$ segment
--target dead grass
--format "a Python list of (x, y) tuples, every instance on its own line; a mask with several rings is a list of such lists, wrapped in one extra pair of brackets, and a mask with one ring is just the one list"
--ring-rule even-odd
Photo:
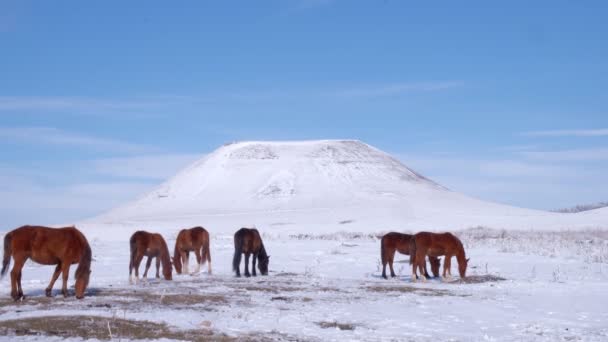
[(333, 328), (335, 329), (352, 331), (356, 329), (357, 324), (347, 323), (340, 323), (335, 321), (331, 322), (326, 321), (323, 321), (319, 322), (315, 322), (315, 324), (319, 325), (321, 328), (326, 329)]
[(362, 288), (370, 292), (383, 293), (410, 293), (419, 295), (424, 296), (449, 296), (464, 297), (468, 295), (456, 294), (448, 290), (440, 289), (418, 287), (403, 285), (396, 286), (380, 285), (370, 285)]
[(174, 330), (165, 324), (154, 322), (80, 315), (82, 316), (46, 316), (4, 321), (0, 321), (0, 333), (5, 336), (9, 335), (26, 336), (53, 336), (66, 338), (71, 337), (79, 337), (85, 339), (109, 340), (113, 338), (124, 339), (157, 339), (161, 338), (194, 341), (234, 341), (238, 339), (215, 333), (207, 327), (195, 330)]
[(499, 276), (487, 274), (488, 275), (476, 275), (466, 276), (465, 279), (461, 279), (451, 282), (448, 283), (453, 284), (477, 284), (481, 283), (492, 282), (505, 281), (506, 279)]

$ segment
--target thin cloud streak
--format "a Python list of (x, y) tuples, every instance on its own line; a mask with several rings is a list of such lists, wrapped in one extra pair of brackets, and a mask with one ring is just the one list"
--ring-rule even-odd
[(109, 151), (133, 153), (140, 153), (154, 151), (157, 149), (148, 146), (126, 142), (118, 140), (101, 138), (73, 133), (50, 127), (0, 127), (0, 140), (10, 141), (24, 143), (64, 146), (74, 146)]
[(548, 162), (572, 162), (595, 161), (603, 161), (608, 160), (608, 148), (604, 147), (599, 148), (575, 149), (566, 150), (550, 151), (521, 152), (520, 155), (530, 159)]
[(589, 137), (608, 136), (608, 129), (581, 129), (577, 130), (555, 130), (535, 131), (525, 132), (522, 134), (526, 136), (537, 137)]
[(144, 180), (164, 180), (174, 175), (183, 168), (204, 156), (201, 154), (162, 154), (160, 155), (151, 155), (127, 157), (98, 159), (91, 162), (91, 167), (96, 173), (115, 177), (130, 178)]
[(438, 82), (424, 82), (400, 83), (385, 85), (368, 86), (364, 87), (347, 89), (337, 91), (332, 94), (338, 97), (352, 98), (359, 97), (381, 97), (401, 95), (406, 93), (417, 92), (428, 92), (445, 90), (464, 86), (464, 82), (458, 81), (440, 81)]
[(154, 101), (136, 100), (123, 100), (79, 97), (47, 97), (25, 96), (18, 96), (8, 97), (4, 96), (0, 98), (0, 111), (37, 110), (67, 110), (90, 111), (94, 110), (99, 111), (137, 110), (141, 110), (158, 106), (160, 103)]

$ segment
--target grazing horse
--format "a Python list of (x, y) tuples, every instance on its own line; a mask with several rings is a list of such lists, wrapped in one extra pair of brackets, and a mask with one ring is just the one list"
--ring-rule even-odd
[(188, 269), (189, 261), (189, 252), (194, 251), (197, 262), (196, 274), (200, 271), (201, 264), (208, 263), (208, 273), (211, 274), (212, 270), (211, 271), (210, 242), (209, 233), (203, 227), (195, 227), (188, 229), (182, 229), (179, 233), (176, 240), (174, 252), (173, 263), (177, 274), (182, 274), (182, 263), (183, 265), (183, 273), (189, 273)]
[(147, 278), (147, 273), (151, 265), (152, 258), (156, 258), (156, 278), (160, 278), (159, 271), (160, 265), (162, 261), (163, 275), (166, 280), (172, 280), (172, 268), (169, 251), (166, 243), (164, 239), (160, 234), (143, 231), (137, 231), (130, 237), (130, 255), (129, 274), (130, 282), (133, 283), (132, 272), (134, 269), (135, 273), (135, 282), (138, 282), (139, 278), (139, 266), (144, 256), (148, 256), (143, 278)]
[(75, 227), (57, 228), (52, 228), (37, 226), (23, 226), (6, 234), (4, 238), (4, 253), (3, 264), (0, 276), (2, 277), (6, 274), (12, 255), (14, 262), (11, 272), (11, 295), (13, 299), (18, 300), (24, 297), (21, 284), (22, 273), (21, 271), (26, 261), (31, 258), (34, 262), (45, 265), (57, 265), (50, 282), (45, 290), (46, 296), (51, 297), (53, 285), (61, 273), (63, 280), (62, 293), (64, 297), (68, 296), (67, 282), (69, 277), (69, 269), (72, 264), (78, 264), (75, 274), (75, 295), (77, 299), (82, 299), (89, 282), (90, 270), (92, 255), (91, 249), (85, 236)]
[(251, 228), (242, 228), (236, 232), (234, 236), (234, 240), (235, 250), (233, 260), (233, 269), (236, 273), (236, 277), (240, 277), (240, 268), (241, 254), (245, 253), (245, 276), (250, 278), (250, 275), (248, 267), (250, 254), (253, 254), (252, 267), (253, 276), (256, 276), (256, 258), (258, 262), (258, 267), (263, 276), (268, 274), (269, 256), (266, 251), (259, 233), (257, 229)]
[[(387, 262), (390, 268), (391, 277), (395, 277), (393, 266), (394, 256), (396, 251), (402, 254), (410, 255), (410, 240), (413, 235), (394, 232), (389, 232), (382, 237), (381, 242), (381, 258), (383, 267), (382, 274), (383, 278), (387, 279), (386, 271)], [(440, 259), (438, 257), (428, 256), (431, 266), (431, 270), (435, 277), (439, 276)], [(424, 273), (427, 278), (430, 277), (426, 269), (426, 263)]]
[[(442, 278), (446, 280), (451, 277), (451, 258), (455, 255), (458, 262), (458, 268), (461, 279), (465, 278), (467, 266), (469, 259), (466, 258), (464, 248), (462, 243), (457, 237), (450, 233), (441, 233), (419, 232), (410, 240), (410, 252), (412, 256), (409, 263), (412, 265), (412, 280), (415, 281), (416, 277), (416, 266), (421, 273), (423, 273), (425, 256), (432, 256), (436, 257), (444, 255), (444, 266)], [(422, 281), (427, 280), (422, 275)]]

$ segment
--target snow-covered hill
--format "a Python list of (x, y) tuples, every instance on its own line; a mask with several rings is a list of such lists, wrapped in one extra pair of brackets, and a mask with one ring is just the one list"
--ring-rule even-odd
[(479, 226), (514, 229), (563, 229), (606, 226), (608, 214), (581, 215), (555, 213), (519, 208), (482, 201), (451, 191), (413, 171), (389, 155), (360, 141), (348, 140), (322, 140), (287, 142), (244, 142), (225, 145), (196, 162), (151, 192), (133, 202), (94, 219), (88, 222), (164, 226), (206, 225), (215, 230), (231, 232), (237, 227), (249, 225), (264, 226), (266, 231), (285, 233), (301, 233), (324, 234), (339, 231), (364, 232), (378, 232), (391, 229), (422, 230), (451, 230)]

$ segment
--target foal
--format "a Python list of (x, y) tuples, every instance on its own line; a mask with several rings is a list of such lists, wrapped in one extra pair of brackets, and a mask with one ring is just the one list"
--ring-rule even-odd
[(256, 276), (256, 258), (259, 263), (258, 267), (263, 276), (268, 274), (269, 254), (268, 256), (259, 233), (257, 229), (242, 228), (236, 232), (234, 236), (234, 240), (235, 250), (233, 260), (233, 269), (236, 273), (236, 277), (240, 277), (240, 269), (241, 254), (245, 253), (245, 276), (250, 277), (249, 269), (248, 267), (250, 255), (253, 254), (252, 267), (253, 276)]
[[(390, 269), (391, 277), (395, 277), (393, 266), (394, 256), (396, 251), (402, 254), (410, 255), (410, 240), (413, 235), (394, 232), (389, 232), (382, 237), (381, 242), (381, 258), (383, 267), (382, 274), (383, 278), (387, 279), (386, 272), (386, 265), (388, 264)], [(428, 256), (431, 266), (431, 270), (435, 277), (439, 276), (440, 259), (438, 257)], [(426, 269), (426, 263), (424, 273), (427, 278), (430, 277)]]
[(4, 255), (0, 278), (6, 274), (12, 255), (14, 263), (11, 273), (11, 296), (15, 301), (24, 297), (21, 285), (22, 269), (26, 261), (31, 258), (34, 262), (45, 265), (57, 265), (50, 282), (45, 291), (46, 296), (51, 297), (54, 284), (61, 273), (63, 280), (62, 293), (64, 297), (68, 296), (67, 282), (69, 277), (69, 269), (72, 264), (78, 264), (75, 274), (75, 294), (77, 299), (82, 299), (89, 282), (92, 253), (87, 240), (81, 232), (74, 227), (58, 228), (50, 228), (39, 226), (23, 226), (6, 234), (4, 238)]
[[(415, 281), (416, 277), (416, 266), (422, 274), (424, 267), (424, 260), (426, 255), (438, 257), (445, 254), (444, 262), (444, 266), (442, 278), (445, 280), (451, 279), (451, 258), (455, 255), (458, 262), (458, 268), (461, 279), (465, 278), (467, 266), (469, 259), (466, 258), (464, 248), (461, 241), (457, 237), (450, 233), (441, 233), (419, 232), (410, 240), (410, 252), (413, 257), (409, 259), (412, 266), (412, 280)], [(424, 276), (421, 276), (423, 281), (426, 280)]]
[(160, 265), (162, 261), (163, 275), (166, 280), (172, 280), (172, 267), (168, 248), (164, 239), (160, 234), (143, 231), (137, 231), (130, 237), (130, 255), (129, 274), (130, 282), (133, 283), (132, 272), (134, 269), (135, 273), (135, 282), (137, 283), (139, 279), (139, 266), (144, 256), (148, 256), (143, 278), (146, 278), (149, 269), (151, 265), (152, 258), (156, 258), (156, 278), (160, 278), (159, 271)]
[(177, 274), (182, 274), (182, 263), (183, 265), (183, 273), (189, 273), (189, 252), (194, 251), (197, 261), (196, 274), (200, 271), (201, 264), (208, 263), (208, 274), (212, 273), (211, 267), (210, 246), (209, 248), (210, 242), (209, 233), (203, 227), (195, 227), (188, 229), (182, 229), (179, 233), (176, 240), (174, 252), (173, 262)]

